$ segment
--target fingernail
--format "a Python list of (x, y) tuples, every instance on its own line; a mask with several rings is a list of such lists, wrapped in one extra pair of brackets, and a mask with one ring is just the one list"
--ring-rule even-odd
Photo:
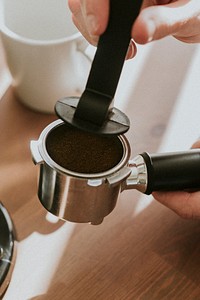
[(155, 22), (151, 20), (149, 20), (147, 24), (148, 35), (148, 39), (147, 42), (151, 42), (154, 38), (155, 33), (156, 29)]
[(131, 59), (136, 55), (137, 49), (134, 43), (131, 41), (129, 45), (128, 50), (126, 56), (125, 60), (126, 59)]
[(88, 15), (86, 20), (87, 24), (87, 27), (89, 32), (91, 36), (96, 35), (96, 33), (98, 29), (98, 24), (97, 19), (93, 16), (95, 15)]

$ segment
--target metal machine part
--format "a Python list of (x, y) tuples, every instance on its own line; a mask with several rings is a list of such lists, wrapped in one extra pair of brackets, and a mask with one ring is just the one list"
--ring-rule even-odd
[[(57, 120), (47, 126), (40, 136), (39, 141), (31, 141), (31, 150), (34, 162), (40, 165), (40, 177), (38, 187), (38, 196), (42, 204), (47, 210), (60, 218), (74, 222), (97, 224), (101, 223), (106, 215), (108, 215), (115, 207), (121, 188), (121, 181), (130, 174), (130, 170), (123, 168), (127, 165), (130, 154), (130, 148), (127, 139), (123, 136), (118, 137), (123, 147), (123, 154), (120, 162), (116, 166), (105, 172), (90, 174), (77, 173), (66, 169), (56, 163), (48, 154), (46, 146), (46, 140), (51, 131), (65, 124), (62, 120)], [(108, 180), (113, 180), (111, 185)]]
[(131, 170), (131, 174), (126, 180), (123, 185), (123, 189), (136, 189), (145, 194), (150, 194), (154, 191), (158, 191), (160, 190), (164, 191), (185, 190), (194, 190), (200, 188), (200, 149), (192, 149), (187, 151), (153, 154), (149, 154), (145, 152), (137, 156), (132, 160), (130, 160), (128, 166)]
[(129, 169), (130, 167), (131, 172), (130, 174), (122, 184), (122, 190), (129, 189), (136, 189), (141, 192), (144, 193), (146, 192), (148, 184), (148, 176), (146, 163), (144, 159), (141, 155), (139, 155), (134, 158), (135, 159), (129, 160), (128, 167)]
[(4, 294), (10, 282), (12, 273), (14, 267), (16, 256), (16, 243), (13, 224), (7, 211), (4, 206), (0, 202), (0, 300)]
[[(40, 165), (40, 174), (38, 188), (38, 195), (41, 202), (46, 209), (60, 218), (74, 222), (82, 223), (100, 224), (103, 220), (115, 207), (120, 192), (126, 189), (136, 189), (141, 192), (146, 194), (150, 194), (154, 191), (163, 190), (174, 190), (195, 189), (200, 188), (200, 149), (195, 149), (183, 152), (178, 152), (158, 154), (149, 154), (145, 152), (130, 160), (130, 146), (126, 138), (122, 135), (117, 137), (122, 145), (123, 150), (121, 159), (117, 165), (106, 171), (101, 173), (97, 173), (87, 174), (75, 172), (64, 168), (56, 163), (47, 152), (46, 143), (47, 138), (50, 132), (54, 130), (59, 126), (66, 125), (62, 120), (57, 120), (47, 126), (41, 134), (39, 140), (31, 142), (31, 150), (34, 162)], [(96, 162), (101, 164), (101, 161)]]

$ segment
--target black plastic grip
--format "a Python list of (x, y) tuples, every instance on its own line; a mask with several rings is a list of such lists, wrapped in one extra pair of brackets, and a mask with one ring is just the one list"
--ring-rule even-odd
[(168, 190), (168, 191), (193, 189), (195, 190), (200, 188), (200, 149), (192, 149), (188, 151), (157, 154), (153, 154), (143, 153), (141, 155), (144, 159), (146, 164), (148, 177), (147, 180), (147, 185), (146, 194), (150, 194), (154, 191), (164, 190)]
[(110, 12), (108, 25), (106, 31), (100, 38), (88, 79), (85, 90), (80, 99), (75, 113), (75, 117), (94, 123), (101, 126), (107, 117), (108, 111), (116, 90), (130, 41), (131, 37), (131, 28), (140, 11), (142, 0), (110, 0)]

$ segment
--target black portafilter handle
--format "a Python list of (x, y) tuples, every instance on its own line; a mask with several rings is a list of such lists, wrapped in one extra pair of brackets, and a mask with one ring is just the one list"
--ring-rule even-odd
[(152, 154), (144, 153), (140, 154), (143, 158), (145, 162), (147, 171), (147, 186), (145, 194), (150, 194), (154, 191), (160, 191), (191, 190), (195, 190), (200, 189), (200, 149), (192, 149), (188, 151), (178, 152), (174, 152), (158, 154)]
[(129, 130), (130, 124), (128, 117), (119, 110), (115, 108), (111, 108), (111, 104), (115, 94), (129, 45), (131, 38), (131, 29), (133, 24), (139, 13), (142, 4), (142, 0), (110, 0), (108, 25), (105, 31), (100, 37), (85, 88), (79, 100), (72, 97), (67, 97), (58, 101), (56, 104), (55, 109), (58, 116), (67, 123), (80, 129), (100, 134), (109, 135), (119, 135)]

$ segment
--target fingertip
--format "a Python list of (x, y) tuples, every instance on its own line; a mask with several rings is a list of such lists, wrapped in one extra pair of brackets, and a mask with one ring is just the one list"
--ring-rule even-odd
[(98, 36), (102, 34), (105, 30), (107, 26), (109, 14), (109, 4), (107, 0), (100, 0), (102, 1), (96, 0), (89, 0), (84, 2), (83, 9), (83, 13), (87, 27), (87, 28), (91, 35), (96, 35)]
[(131, 34), (136, 43), (141, 44), (145, 44), (151, 42), (153, 39), (155, 31), (155, 22), (154, 24), (153, 20), (145, 20), (141, 17), (140, 16), (135, 22), (133, 26)]
[(67, 4), (72, 13), (73, 14), (77, 14), (77, 11), (78, 13), (81, 9), (80, 2), (79, 0), (68, 0)]
[(200, 138), (198, 138), (198, 140), (193, 143), (192, 148), (195, 148), (196, 149), (200, 148)]

